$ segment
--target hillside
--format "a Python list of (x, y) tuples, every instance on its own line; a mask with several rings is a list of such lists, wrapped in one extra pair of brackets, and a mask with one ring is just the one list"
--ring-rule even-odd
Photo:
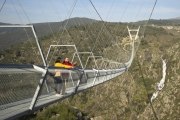
[[(65, 28), (63, 28), (66, 23), (68, 23), (66, 26), (67, 29), (72, 27), (76, 27), (86, 25), (91, 25), (91, 24), (99, 22), (99, 21), (88, 18), (81, 18), (75, 17), (77, 18), (70, 18), (69, 20), (65, 20), (60, 22), (39, 23), (35, 23), (33, 24), (36, 31), (37, 35), (39, 39), (43, 39), (50, 35), (55, 34), (56, 34), (64, 29)], [(11, 46), (12, 45), (18, 44), (24, 41), (28, 41), (28, 37), (26, 33), (28, 33), (29, 37), (33, 37), (32, 31), (28, 28), (24, 29), (25, 28), (0, 28), (0, 50)], [(180, 19), (176, 18), (172, 18), (174, 19), (160, 20), (150, 20), (149, 24), (151, 24), (163, 26), (163, 25), (165, 26), (169, 25), (178, 26), (180, 25)], [(139, 21), (137, 22), (134, 23), (138, 25), (143, 25), (148, 21)], [(9, 25), (9, 23), (0, 23), (0, 25)], [(115, 23), (113, 24), (119, 24), (117, 23)], [(124, 24), (123, 23), (119, 23), (120, 24)], [(128, 23), (124, 23), (125, 24), (127, 24)]]
[[(47, 35), (44, 37), (40, 39), (40, 44), (41, 44), (44, 55), (46, 56), (49, 46), (53, 44), (61, 44), (65, 45), (70, 44), (75, 44), (79, 52), (80, 51), (90, 51), (90, 48), (94, 47), (93, 51), (95, 55), (103, 55), (110, 59), (112, 59), (116, 58), (117, 53), (118, 54), (122, 54), (120, 58), (125, 58), (127, 59), (122, 59), (121, 62), (126, 62), (128, 58), (128, 57), (125, 56), (129, 56), (129, 51), (124, 54), (122, 53), (124, 52), (121, 48), (121, 52), (117, 51), (112, 53), (116, 54), (116, 55), (108, 54), (113, 51), (112, 50), (116, 51), (117, 47), (111, 47), (116, 41), (117, 40), (121, 43), (122, 38), (127, 36), (129, 34), (122, 29), (127, 29), (125, 24), (121, 24), (107, 23), (108, 27), (111, 31), (110, 32), (114, 35), (107, 34), (107, 30), (103, 30), (100, 32), (101, 27), (102, 27), (103, 23), (99, 21), (100, 22), (96, 22), (82, 26), (73, 26), (62, 32), (62, 31), (56, 33), (52, 35)], [(27, 41), (22, 42), (18, 44), (11, 45), (11, 47), (0, 51), (0, 63), (14, 63), (18, 64), (22, 63), (27, 64), (42, 64), (41, 58), (39, 52), (37, 52), (38, 50), (34, 37), (31, 36), (32, 32), (27, 34), (29, 36)], [(51, 52), (56, 51), (56, 53), (49, 53), (53, 55), (53, 58), (48, 58), (49, 61), (51, 59), (50, 64), (51, 66), (57, 57), (58, 57), (59, 53), (63, 57), (68, 57), (71, 59), (74, 52), (74, 48), (64, 47), (62, 48), (58, 48), (58, 50), (52, 49)], [(86, 58), (82, 58), (82, 61), (85, 62), (87, 56), (84, 57)], [(122, 28), (120, 29), (116, 29), (116, 27)], [(4, 43), (7, 42), (5, 39)], [(124, 45), (120, 45), (118, 46), (122, 46)], [(116, 36), (116, 38), (113, 37)], [(98, 35), (98, 40), (97, 38)]]
[[(36, 31), (36, 33), (39, 39), (41, 39), (45, 37), (50, 35), (55, 34), (58, 32), (62, 31), (64, 28), (64, 24), (65, 26), (68, 21), (66, 28), (69, 28), (75, 26), (80, 26), (94, 23), (98, 21), (92, 19), (86, 18), (71, 18), (71, 19), (62, 21), (60, 22), (39, 23), (35, 23), (33, 24)], [(33, 37), (32, 30), (28, 28), (0, 28), (0, 50), (6, 48), (6, 47), (10, 47), (10, 45), (18, 44), (24, 41), (27, 41), (28, 37), (26, 33), (27, 32), (29, 36), (29, 37)], [(0, 23), (0, 25), (9, 25), (11, 24), (5, 23)]]
[[(149, 24), (162, 25), (160, 26), (165, 25), (178, 25), (179, 27), (180, 23), (180, 19), (177, 17), (177, 18), (167, 19), (163, 19), (155, 20), (157, 19), (152, 19), (147, 23)], [(140, 24), (141, 25), (146, 23), (147, 22), (145, 19), (144, 21), (140, 21), (136, 22), (136, 24)]]
[[(90, 93), (83, 93), (75, 99), (71, 100), (71, 105), (75, 106), (88, 113), (90, 117), (105, 120), (118, 119), (127, 120), (152, 120), (156, 119), (149, 102), (149, 98), (155, 90), (155, 84), (161, 79), (162, 75), (162, 66), (161, 57), (167, 60), (167, 74), (165, 87), (160, 93), (157, 99), (153, 103), (153, 107), (156, 115), (158, 119), (163, 120), (169, 119), (176, 120), (180, 117), (180, 107), (177, 105), (180, 104), (179, 94), (180, 90), (179, 88), (180, 84), (180, 62), (178, 57), (180, 54), (180, 35), (176, 36), (169, 34), (165, 31), (161, 33), (152, 28), (150, 28), (148, 28), (145, 37), (140, 46), (138, 52), (136, 56), (133, 64), (128, 72), (118, 78), (111, 81), (103, 85), (97, 87), (92, 90), (89, 90)], [(153, 34), (148, 34), (151, 29), (153, 30)], [(84, 97), (86, 98), (87, 102), (84, 102)], [(64, 102), (68, 105), (67, 101)]]
[[(38, 112), (32, 117), (24, 117), (24, 119), (48, 119), (52, 120), (56, 119), (60, 119), (64, 120), (68, 119), (89, 120), (91, 117), (91, 120), (153, 120), (157, 119), (162, 120), (178, 120), (180, 117), (180, 101), (179, 97), (180, 89), (180, 63), (179, 59), (180, 53), (180, 36), (177, 31), (167, 30), (161, 28), (151, 27), (147, 27), (145, 36), (140, 45), (131, 68), (125, 73), (123, 75), (103, 84), (97, 86), (82, 93), (80, 93), (68, 99), (61, 101), (46, 108)], [(158, 83), (162, 76), (162, 65), (161, 58), (166, 59), (167, 63), (167, 73), (165, 86), (151, 106), (150, 102), (150, 98), (155, 90), (157, 81)]]

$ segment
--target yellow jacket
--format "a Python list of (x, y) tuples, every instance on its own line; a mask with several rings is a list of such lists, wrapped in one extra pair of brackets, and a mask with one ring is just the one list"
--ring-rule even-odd
[(54, 65), (55, 67), (68, 68), (73, 68), (73, 66), (65, 65), (61, 63), (55, 63)]
[[(54, 65), (55, 67), (66, 68), (74, 68), (72, 66), (61, 64), (63, 63), (55, 63)], [(61, 74), (60, 70), (56, 69), (55, 70), (55, 77), (60, 77), (61, 75)]]

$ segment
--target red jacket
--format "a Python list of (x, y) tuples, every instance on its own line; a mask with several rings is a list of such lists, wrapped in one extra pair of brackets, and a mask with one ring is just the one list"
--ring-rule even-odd
[(63, 63), (61, 64), (72, 66), (74, 66), (74, 64), (72, 64), (72, 63), (68, 61), (69, 62), (63, 61)]

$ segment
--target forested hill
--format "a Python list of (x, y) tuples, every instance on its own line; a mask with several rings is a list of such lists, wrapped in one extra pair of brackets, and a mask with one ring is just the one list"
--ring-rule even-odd
[[(45, 108), (41, 111), (37, 112), (33, 117), (31, 116), (29, 117), (25, 116), (24, 119), (40, 120), (41, 119), (49, 119), (51, 120), (58, 119), (87, 120), (157, 120), (155, 119), (164, 120), (178, 120), (180, 117), (180, 98), (179, 100), (180, 92), (180, 63), (179, 59), (180, 53), (180, 35), (178, 30), (170, 29), (159, 28), (155, 26), (148, 26), (145, 33), (138, 50), (132, 65), (128, 71), (122, 75), (105, 83), (92, 88), (84, 92), (78, 94), (59, 103), (56, 103), (47, 108)], [(162, 76), (162, 59), (166, 59), (167, 65), (167, 74), (164, 88), (160, 91), (158, 96), (153, 102), (151, 107), (150, 98), (156, 89), (156, 84), (161, 80)]]
[[(65, 20), (60, 22), (56, 22), (42, 23), (35, 23), (33, 24), (36, 30), (38, 38), (42, 38), (48, 36), (53, 34), (51, 33), (56, 33), (62, 30), (64, 26), (67, 22), (66, 30), (67, 29), (71, 27), (76, 27), (89, 24), (88, 25), (99, 21), (96, 20), (87, 18), (81, 18), (75, 17), (77, 18), (70, 18), (69, 20)], [(25, 30), (21, 28), (0, 28), (0, 49), (4, 49), (5, 48), (10, 46), (8, 45), (11, 45), (22, 42), (23, 41), (28, 39)], [(175, 19), (159, 20), (150, 20), (149, 24), (162, 25), (180, 25), (180, 19), (178, 18), (173, 18)], [(136, 24), (143, 25), (143, 24), (148, 21), (138, 21), (140, 22), (135, 22)], [(26, 28), (26, 30), (30, 36), (33, 36), (32, 33), (30, 29)], [(1, 23), (0, 21), (0, 25), (9, 25), (9, 23)]]
[[(80, 26), (93, 23), (98, 21), (92, 19), (86, 18), (70, 18), (72, 19), (61, 21), (63, 22), (58, 22), (40, 23), (35, 23), (33, 24), (37, 34), (38, 38), (42, 38), (56, 33), (62, 30), (64, 26), (65, 25), (66, 25), (66, 29), (76, 26)], [(4, 49), (5, 48), (10, 46), (8, 45), (11, 45), (22, 42), (23, 41), (28, 39), (26, 33), (27, 31), (28, 35), (33, 36), (32, 34), (32, 30), (31, 30), (28, 28), (26, 28), (26, 32), (23, 28), (0, 28), (0, 49)], [(1, 23), (0, 21), (0, 25), (12, 25), (8, 23)]]
[[(160, 20), (155, 19), (151, 19), (148, 23), (149, 24), (162, 25), (180, 25), (180, 17), (176, 17), (178, 18), (166, 19), (158, 19)], [(142, 25), (146, 23), (148, 21), (145, 20), (143, 21), (139, 21), (135, 23), (138, 24)]]

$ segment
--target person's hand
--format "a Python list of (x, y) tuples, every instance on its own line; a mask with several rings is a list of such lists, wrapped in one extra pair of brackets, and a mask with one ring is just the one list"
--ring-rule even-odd
[(78, 63), (76, 62), (72, 63), (75, 65)]

